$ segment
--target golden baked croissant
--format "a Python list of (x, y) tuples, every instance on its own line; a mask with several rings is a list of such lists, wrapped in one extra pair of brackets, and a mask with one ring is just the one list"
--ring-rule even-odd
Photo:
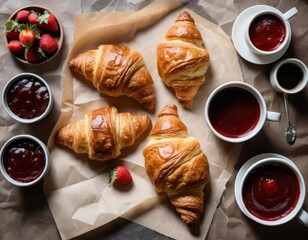
[(163, 81), (168, 87), (172, 87), (174, 89), (176, 96), (181, 104), (186, 108), (191, 108), (193, 101), (193, 99), (197, 93), (200, 87), (205, 82), (205, 74), (209, 66), (209, 61), (210, 59), (208, 51), (204, 48), (201, 35), (189, 13), (183, 12), (177, 17), (176, 21), (167, 32), (165, 36), (165, 41), (157, 46), (157, 62), (158, 72)]
[(55, 142), (66, 146), (72, 149), (77, 153), (84, 153), (88, 154), (89, 158), (93, 160), (100, 160), (102, 161), (115, 158), (121, 154), (120, 150), (125, 147), (133, 145), (136, 139), (151, 126), (151, 120), (147, 115), (126, 113), (118, 113), (118, 111), (115, 107), (109, 106), (108, 107), (104, 107), (88, 112), (83, 119), (71, 124), (65, 126), (59, 130), (55, 138)]
[(177, 211), (181, 215), (181, 219), (189, 226), (193, 226), (198, 223), (203, 210), (204, 193), (204, 189), (209, 180), (209, 167), (207, 159), (204, 153), (200, 150), (200, 145), (197, 139), (188, 135), (187, 128), (180, 119), (175, 105), (171, 104), (165, 106), (159, 114), (157, 121), (154, 126), (151, 133), (151, 138), (147, 145), (144, 149), (143, 153), (145, 160), (145, 168), (150, 180), (158, 192), (165, 192), (171, 202), (175, 207)]
[(122, 95), (130, 97), (138, 101), (142, 106), (148, 110), (154, 110), (156, 103), (153, 81), (150, 74), (144, 64), (143, 58), (139, 52), (132, 50), (128, 46), (106, 45), (101, 45), (96, 49), (80, 54), (69, 61), (69, 66), (72, 70), (81, 74), (87, 79), (91, 81), (96, 89), (100, 92), (109, 96), (116, 97)]

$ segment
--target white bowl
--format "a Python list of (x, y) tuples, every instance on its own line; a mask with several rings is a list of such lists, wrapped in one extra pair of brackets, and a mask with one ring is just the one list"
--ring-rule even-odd
[[(16, 186), (22, 187), (26, 187), (31, 186), (37, 183), (43, 179), (47, 173), (50, 167), (50, 159), (49, 152), (45, 144), (37, 138), (33, 136), (25, 134), (21, 134), (23, 135), (18, 135), (11, 138), (4, 144), (0, 152), (0, 171), (2, 175), (7, 181)], [(40, 147), (44, 154), (45, 159), (45, 163), (43, 168), (42, 171), (39, 176), (34, 179), (34, 180), (26, 182), (16, 180), (9, 175), (7, 171), (4, 163), (7, 151), (9, 151), (10, 147), (11, 147), (19, 141), (22, 141), (20, 140), (24, 140), (27, 142), (31, 142), (36, 144)]]
[[(9, 80), (5, 86), (3, 90), (2, 96), (2, 100), (5, 110), (10, 117), (19, 122), (28, 124), (37, 122), (41, 120), (47, 116), (49, 114), (53, 107), (53, 98), (51, 90), (48, 84), (44, 79), (37, 75), (32, 73), (20, 73)], [(15, 83), (25, 78), (31, 78), (45, 86), (48, 92), (49, 96), (49, 102), (46, 109), (45, 110), (42, 114), (33, 118), (28, 118), (30, 119), (20, 117), (13, 112), (9, 106), (7, 99), (7, 96), (10, 89)]]

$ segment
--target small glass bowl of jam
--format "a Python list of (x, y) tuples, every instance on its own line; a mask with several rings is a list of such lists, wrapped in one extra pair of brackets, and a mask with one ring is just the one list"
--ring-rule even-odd
[(3, 146), (0, 152), (0, 171), (2, 175), (7, 181), (16, 186), (25, 187), (33, 185), (42, 180), (47, 173), (50, 167), (50, 161), (49, 152), (45, 144), (35, 137), (31, 135), (24, 134), (11, 137)]
[(46, 81), (39, 76), (35, 74), (31, 73), (22, 73), (17, 75), (10, 79), (4, 88), (2, 96), (2, 100), (6, 111), (8, 115), (17, 121), (21, 123), (28, 123), (26, 124), (37, 122), (41, 120), (47, 116), (50, 112), (53, 106), (53, 99), (51, 91)]

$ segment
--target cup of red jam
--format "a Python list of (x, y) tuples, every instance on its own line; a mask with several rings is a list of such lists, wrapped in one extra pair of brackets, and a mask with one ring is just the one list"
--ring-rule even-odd
[(23, 134), (15, 136), (8, 140), (3, 146), (0, 153), (0, 171), (2, 175), (7, 181), (16, 186), (25, 187), (33, 185), (42, 180), (47, 173), (50, 167), (50, 163), (49, 152), (45, 144), (35, 137), (30, 135)]
[(238, 172), (235, 183), (235, 197), (238, 205), (243, 213), (249, 218), (258, 223), (269, 226), (273, 226), (283, 224), (296, 217), (297, 217), (299, 221), (308, 227), (308, 213), (303, 209), (302, 209), (306, 193), (304, 180), (302, 174), (294, 163), (289, 159), (281, 155), (272, 153), (264, 153), (256, 156), (247, 161)]
[(291, 39), (291, 29), (288, 20), (292, 17), (298, 12), (295, 7), (284, 13), (283, 13), (278, 10), (267, 10), (256, 13), (251, 19), (248, 25), (245, 38), (248, 45), (253, 52), (260, 55), (268, 55), (275, 54), (286, 49)]
[(233, 143), (238, 143), (246, 141), (254, 137), (262, 128), (266, 120), (280, 122), (281, 114), (277, 112), (268, 111), (263, 97), (257, 89), (247, 83), (234, 81), (222, 84), (212, 91), (207, 100), (205, 106), (205, 116), (206, 122), (212, 133), (222, 140)]
[(47, 83), (44, 79), (37, 75), (32, 73), (22, 73), (17, 75), (10, 79), (4, 88), (2, 96), (2, 100), (6, 111), (8, 115), (17, 121), (23, 123), (32, 123), (37, 122), (41, 120), (47, 116), (50, 112), (53, 106), (53, 100), (52, 93)]

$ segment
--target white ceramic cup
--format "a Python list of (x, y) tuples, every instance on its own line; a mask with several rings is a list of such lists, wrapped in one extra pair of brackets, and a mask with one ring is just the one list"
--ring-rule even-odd
[[(19, 187), (28, 187), (34, 185), (40, 181), (45, 177), (49, 170), (51, 165), (49, 152), (47, 147), (42, 141), (35, 137), (31, 135), (25, 134), (20, 134), (22, 135), (17, 135), (9, 139), (2, 147), (0, 151), (0, 172), (5, 179), (12, 184)], [(39, 146), (40, 146), (44, 153), (45, 159), (45, 164), (42, 172), (37, 178), (30, 182), (21, 182), (14, 179), (8, 174), (4, 165), (4, 163), (5, 155), (10, 148), (12, 143), (13, 144), (17, 141), (21, 141), (19, 140), (30, 141), (34, 142)]]
[[(292, 33), (290, 26), (289, 28), (288, 20), (295, 15), (298, 11), (295, 7), (293, 7), (285, 13), (283, 13), (277, 9), (276, 11), (274, 10), (266, 10), (258, 12), (256, 12), (254, 16), (253, 15), (249, 22), (248, 27), (245, 32), (245, 37), (247, 44), (251, 51), (257, 54), (262, 55), (270, 55), (275, 54), (281, 51), (284, 51), (288, 46), (287, 42), (290, 42)], [(277, 48), (268, 51), (262, 50), (256, 47), (252, 42), (249, 35), (250, 28), (255, 19), (266, 14), (272, 15), (280, 19), (284, 26), (285, 30), (285, 36), (283, 41)]]
[[(305, 183), (303, 177), (301, 173), (295, 164), (289, 159), (281, 155), (272, 153), (265, 153), (256, 156), (248, 160), (241, 168), (237, 174), (234, 188), (235, 194), (235, 198), (238, 205), (242, 212), (249, 218), (253, 220), (258, 223), (269, 226), (274, 226), (286, 223), (287, 222), (296, 217), (302, 224), (308, 227), (308, 213), (303, 209), (302, 209), (305, 198), (306, 192)], [(294, 173), (298, 181), (299, 185), (299, 195), (294, 207), (288, 214), (284, 215), (279, 218), (275, 220), (267, 220), (259, 218), (249, 212), (245, 205), (243, 198), (243, 187), (247, 178), (250, 173), (256, 169), (265, 165), (266, 164), (277, 164), (286, 167)]]
[[(294, 58), (289, 58), (281, 61), (276, 64), (272, 69), (270, 73), (270, 81), (272, 86), (276, 91), (289, 94), (292, 94), (300, 92), (307, 85), (308, 79), (308, 70), (307, 66), (303, 62), (298, 59)], [(285, 82), (286, 86), (282, 85), (282, 81)], [(291, 81), (296, 81), (294, 86), (293, 82)], [(287, 82), (288, 81), (291, 83), (287, 84)], [(288, 66), (292, 66), (288, 68), (287, 69)], [(286, 87), (288, 85), (291, 87)], [(289, 79), (286, 78), (291, 78)]]
[[(281, 118), (281, 113), (269, 111), (267, 109), (264, 99), (258, 90), (252, 86), (244, 82), (234, 81), (235, 82), (230, 82), (222, 84), (212, 91), (207, 100), (205, 106), (205, 116), (206, 122), (212, 132), (219, 138), (225, 141), (233, 143), (237, 143), (246, 141), (254, 137), (262, 128), (266, 120), (278, 122)], [(256, 99), (259, 109), (260, 114), (258, 119), (256, 119), (257, 122), (254, 127), (244, 134), (240, 136), (234, 137), (227, 136), (223, 134), (219, 131), (214, 128), (213, 123), (211, 119), (210, 113), (211, 104), (213, 104), (213, 100), (218, 94), (223, 93), (222, 91), (229, 89), (233, 89), (233, 88), (242, 90), (248, 94), (252, 95)], [(245, 115), (245, 113), (242, 114)]]
[[(54, 105), (52, 93), (50, 88), (47, 82), (41, 77), (33, 73), (27, 72), (23, 73), (20, 73), (16, 75), (8, 81), (4, 88), (2, 92), (2, 99), (4, 107), (5, 110), (10, 117), (16, 121), (22, 123), (28, 124), (35, 123), (42, 120), (43, 119), (50, 113)], [(22, 118), (17, 115), (11, 110), (7, 101), (7, 96), (10, 90), (10, 88), (20, 81), (25, 78), (28, 79), (26, 78), (34, 79), (34, 81), (39, 82), (44, 86), (45, 86), (48, 92), (49, 98), (49, 102), (47, 107), (45, 111), (39, 116), (29, 119)]]

